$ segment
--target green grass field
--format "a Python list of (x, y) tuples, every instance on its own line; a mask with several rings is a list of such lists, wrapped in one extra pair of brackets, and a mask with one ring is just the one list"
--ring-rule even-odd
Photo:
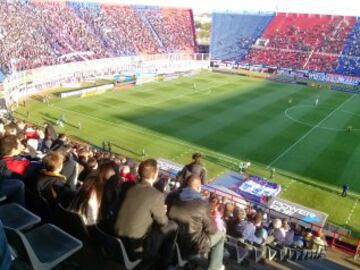
[[(239, 160), (252, 160), (251, 173), (269, 177), (269, 165), (277, 170), (274, 180), (284, 186), (280, 197), (329, 213), (330, 222), (352, 229), (354, 234), (360, 236), (360, 169), (360, 96), (351, 94), (296, 85), (282, 84), (260, 79), (207, 72), (203, 72), (196, 76), (158, 83), (151, 83), (128, 90), (116, 91), (84, 98), (74, 97), (61, 100), (56, 98), (52, 99), (50, 106), (35, 100), (29, 101), (27, 105), (30, 112), (30, 121), (41, 123), (48, 121), (55, 122), (61, 114), (65, 114), (66, 124), (64, 132), (74, 135), (88, 142), (98, 145), (104, 140), (112, 142), (113, 151), (140, 159), (143, 147), (149, 157), (166, 158), (181, 163), (189, 162), (192, 152), (199, 151), (206, 155), (206, 163), (210, 177), (214, 178), (227, 170), (238, 169)], [(340, 197), (341, 187), (346, 181), (350, 186), (351, 195), (346, 198)], [(25, 108), (19, 108), (18, 113), (20, 117), (25, 115)], [(319, 96), (319, 104), (315, 107), (315, 100)], [(81, 122), (82, 130), (78, 130), (78, 122)], [(352, 125), (351, 133), (345, 130)], [(192, 88), (196, 82), (196, 91)]]

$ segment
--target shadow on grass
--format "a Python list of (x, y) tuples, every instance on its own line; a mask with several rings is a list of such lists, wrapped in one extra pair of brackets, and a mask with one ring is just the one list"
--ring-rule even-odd
[(136, 152), (128, 148), (118, 145), (114, 143), (111, 143), (112, 146), (117, 148), (123, 151), (125, 151), (139, 157), (143, 156), (141, 154), (141, 153)]

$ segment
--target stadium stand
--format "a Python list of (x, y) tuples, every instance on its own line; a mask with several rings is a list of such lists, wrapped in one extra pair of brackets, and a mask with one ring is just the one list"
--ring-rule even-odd
[(0, 48), (1, 52), (0, 61), (0, 70), (6, 74), (13, 70), (24, 70), (46, 65), (50, 65), (69, 62), (111, 57), (147, 54), (187, 52), (194, 52), (196, 47), (192, 10), (186, 9), (129, 6), (121, 5), (102, 5), (90, 3), (20, 1), (8, 2), (3, 0), (0, 4)]
[(245, 14), (228, 14), (214, 13), (212, 20), (212, 30), (210, 52), (212, 59), (231, 60), (243, 60), (249, 49), (261, 35), (272, 18), (274, 14), (261, 14), (257, 15)]
[(339, 58), (338, 64), (336, 68), (337, 73), (351, 76), (355, 76), (360, 77), (360, 22), (359, 18), (357, 22), (354, 26), (349, 36), (346, 41), (344, 48)]
[[(115, 260), (121, 260), (126, 269), (132, 269), (136, 266), (144, 267), (149, 262), (147, 256), (133, 259), (131, 246), (126, 238), (114, 234), (114, 232), (132, 229), (121, 227), (132, 219), (118, 223), (120, 212), (126, 202), (126, 196), (133, 188), (138, 194), (143, 188), (152, 189), (147, 191), (147, 200), (151, 203), (152, 193), (157, 204), (158, 198), (167, 196), (166, 201), (160, 200), (158, 211), (164, 211), (166, 202), (170, 220), (173, 216), (181, 228), (188, 221), (201, 231), (189, 232), (195, 240), (187, 239), (186, 230), (180, 229), (177, 234), (176, 247), (173, 252), (174, 258), (170, 260), (173, 264), (190, 265), (190, 268), (199, 264), (199, 260), (207, 266), (207, 259), (196, 254), (188, 254), (190, 249), (183, 249), (184, 242), (180, 240), (197, 241), (196, 234), (204, 234), (223, 236), (227, 232), (225, 246), (234, 262), (240, 264), (247, 260), (258, 262), (262, 260), (312, 260), (324, 258), (327, 244), (324, 234), (317, 229), (313, 231), (286, 219), (280, 220), (258, 207), (234, 202), (214, 193), (205, 191), (201, 195), (192, 183), (202, 184), (199, 176), (195, 182), (186, 181), (187, 185), (179, 188), (181, 180), (191, 166), (203, 167), (200, 158), (185, 166), (178, 178), (172, 177), (169, 181), (169, 176), (160, 171), (158, 182), (153, 187), (137, 183), (135, 179), (148, 179), (149, 169), (143, 166), (155, 166), (156, 160), (149, 160), (140, 164), (133, 160), (113, 154), (105, 142), (102, 149), (96, 149), (88, 145), (71, 141), (63, 134), (57, 135), (53, 127), (49, 124), (44, 127), (34, 127), (19, 120), (14, 123), (4, 118), (0, 120), (6, 125), (4, 131), (1, 135), (0, 144), (2, 166), (1, 181), (10, 177), (16, 177), (25, 183), (26, 193), (26, 207), (30, 207), (40, 218), (12, 202), (13, 197), (7, 197), (1, 204), (0, 209), (3, 214), (14, 208), (27, 213), (23, 224), (18, 224), (20, 220), (16, 220), (16, 226), (28, 227), (42, 220), (44, 224), (23, 234), (8, 227), (14, 220), (9, 216), (4, 217), (5, 230), (11, 247), (17, 249), (22, 248), (15, 238), (31, 242), (26, 251), (30, 257), (30, 264), (39, 268), (46, 248), (64, 254), (60, 257), (55, 256), (47, 258), (50, 265), (57, 264), (81, 247), (82, 243), (71, 236), (81, 239), (86, 246), (92, 246), (103, 251), (112, 251), (111, 259), (117, 251)], [(70, 189), (68, 171), (69, 160), (76, 162), (79, 169), (75, 190)], [(195, 219), (183, 219), (181, 215), (196, 214), (211, 226), (210, 232), (194, 225)], [(54, 237), (54, 243), (60, 241), (71, 242), (68, 246), (48, 247), (45, 242), (39, 240), (43, 237)], [(132, 211), (133, 215), (141, 217), (145, 206), (140, 207), (131, 203), (136, 209)], [(204, 207), (210, 212), (208, 217), (201, 214)], [(14, 154), (11, 164), (7, 152)], [(45, 222), (52, 222), (66, 232)], [(150, 219), (151, 223), (158, 222), (160, 215), (155, 220)], [(143, 220), (144, 224), (138, 224), (137, 230), (148, 221)], [(224, 245), (224, 241), (219, 239), (218, 245)], [(23, 138), (22, 142), (18, 141), (19, 136)], [(187, 204), (191, 206), (190, 213)], [(216, 260), (221, 262), (221, 256)]]
[[(357, 17), (308, 14), (277, 13), (276, 15), (266, 19), (261, 15), (237, 14), (214, 14), (213, 19), (211, 49), (211, 58), (215, 60), (232, 61), (238, 61), (243, 64), (258, 65), (280, 68), (291, 68), (301, 70), (308, 70), (318, 72), (335, 73), (352, 76), (359, 76), (359, 22)], [(244, 42), (241, 37), (245, 37)], [(263, 19), (262, 23), (258, 23)]]

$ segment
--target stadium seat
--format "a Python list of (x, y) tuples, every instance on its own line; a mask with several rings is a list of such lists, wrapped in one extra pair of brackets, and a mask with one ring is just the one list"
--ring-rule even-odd
[(97, 239), (102, 247), (105, 254), (116, 260), (121, 260), (121, 261), (127, 270), (129, 270), (133, 269), (139, 265), (142, 261), (142, 259), (138, 259), (134, 261), (130, 260), (127, 252), (123, 243), (120, 238), (110, 235), (102, 231), (99, 227), (95, 226), (94, 229), (94, 235), (95, 233)]
[(175, 242), (176, 251), (178, 266), (182, 268), (188, 266), (190, 266), (190, 269), (196, 269), (196, 267), (199, 267), (203, 269), (207, 269), (208, 265), (208, 259), (200, 255), (201, 254), (193, 255), (189, 256), (185, 258), (182, 256), (180, 248), (177, 242)]
[(21, 230), (30, 228), (41, 221), (41, 218), (24, 208), (20, 205), (15, 203), (11, 203), (0, 206), (0, 219), (3, 223), (5, 227), (12, 228), (12, 229)]
[(226, 240), (225, 245), (226, 249), (230, 252), (230, 255), (235, 254), (235, 256), (237, 264), (241, 264), (248, 256), (249, 252), (248, 250), (240, 246), (239, 247), (238, 241), (239, 243), (238, 239), (235, 238), (228, 235), (227, 236), (227, 242)]
[(52, 224), (45, 224), (28, 232), (24, 233), (20, 231), (9, 228), (5, 228), (6, 235), (9, 243), (16, 253), (16, 257), (25, 262), (27, 262), (31, 265), (33, 269), (40, 270), (44, 270), (51, 269), (66, 259), (77, 251), (82, 247), (82, 243), (78, 240)]
[(25, 199), (27, 208), (32, 212), (36, 214), (41, 217), (42, 221), (46, 222), (54, 220), (53, 219), (53, 213), (52, 208), (49, 202), (44, 198), (39, 196), (39, 195), (32, 192), (26, 189), (25, 190)]
[(63, 208), (62, 204), (57, 204), (55, 207), (55, 211), (54, 220), (55, 224), (61, 228), (75, 237), (79, 238), (80, 240), (84, 242), (91, 243), (92, 241), (89, 230), (88, 229), (84, 222), (79, 214), (70, 211)]

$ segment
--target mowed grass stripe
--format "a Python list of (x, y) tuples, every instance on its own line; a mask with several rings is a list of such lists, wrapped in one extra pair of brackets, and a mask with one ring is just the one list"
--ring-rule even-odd
[[(284, 112), (289, 105), (286, 99), (293, 98), (292, 106), (299, 104), (312, 106), (316, 95), (320, 96), (321, 110), (301, 109), (292, 112), (297, 118), (315, 124), (347, 98), (348, 94), (295, 85), (281, 84), (256, 79), (222, 75), (205, 72), (197, 76), (177, 81), (156, 83), (149, 85), (138, 86), (128, 91), (109, 92), (105, 94), (80, 99), (76, 97), (63, 100), (53, 100), (55, 108), (36, 102), (29, 102), (31, 109), (31, 118), (41, 124), (45, 119), (55, 120), (63, 113), (60, 109), (67, 109), (65, 116), (74, 126), (66, 125), (65, 131), (100, 145), (102, 140), (110, 140), (114, 145), (113, 149), (120, 153), (139, 158), (139, 154), (144, 147), (149, 156), (174, 159), (183, 163), (188, 162), (193, 151), (200, 151), (206, 155), (206, 162), (211, 178), (228, 169), (236, 169), (240, 160), (251, 157), (254, 161), (250, 172), (266, 176), (270, 175), (263, 164), (275, 158), (277, 154), (311, 128), (286, 118)], [(333, 186), (338, 184), (330, 180), (332, 172), (325, 169), (330, 166), (335, 158), (326, 154), (334, 144), (334, 151), (339, 155), (338, 159), (345, 160), (339, 169), (342, 174), (339, 178), (347, 175), (344, 170), (351, 170), (355, 176), (357, 169), (351, 168), (358, 158), (357, 149), (360, 134), (355, 132), (341, 138), (341, 134), (347, 135), (343, 132), (325, 131), (318, 135), (325, 140), (326, 134), (330, 132), (335, 141), (329, 140), (329, 145), (324, 147), (319, 155), (310, 165), (305, 162), (302, 167), (302, 160), (292, 160), (302, 173), (290, 169), (280, 170), (274, 180), (286, 186), (290, 180), (293, 184), (280, 196), (311, 207), (323, 201), (325, 206), (314, 206), (318, 209), (328, 212), (331, 220), (339, 224), (344, 215), (337, 207), (331, 206), (330, 201), (339, 199), (340, 186), (335, 193)], [(203, 93), (193, 93), (193, 81), (199, 87), (213, 87), (210, 96)], [(359, 101), (355, 99), (345, 107), (353, 113), (359, 113)], [(323, 124), (330, 125), (340, 125), (340, 111)], [(192, 124), (196, 127), (197, 136), (193, 136), (193, 129), (178, 135), (178, 130), (184, 130)], [(342, 139), (354, 147), (351, 154), (347, 146), (340, 151)], [(359, 214), (356, 206), (354, 218), (351, 218), (349, 225), (353, 228)], [(356, 118), (345, 116), (344, 125), (356, 120)], [(315, 186), (302, 184), (293, 180), (312, 182)], [(81, 131), (76, 128), (76, 124), (80, 119), (83, 127)], [(359, 182), (349, 189), (353, 192), (359, 189)], [(353, 198), (345, 198), (351, 203), (343, 209), (349, 209)], [(148, 95), (133, 95), (137, 92), (151, 93)], [(301, 152), (302, 147), (296, 147), (296, 152)], [(211, 123), (218, 123), (217, 128), (213, 127)], [(306, 153), (310, 156), (314, 149)], [(179, 98), (185, 92), (189, 94)], [(316, 185), (325, 187), (317, 189)], [(149, 102), (148, 106), (140, 105)], [(155, 104), (150, 106), (150, 100)], [(241, 118), (242, 113), (247, 116)]]
[(274, 165), (277, 161), (281, 159), (295, 147), (300, 143), (310, 134), (335, 113), (339, 110), (350, 101), (353, 97), (354, 99), (354, 95), (353, 95), (346, 99), (346, 100), (333, 110), (327, 115), (319, 122), (296, 141), (291, 145), (283, 152), (278, 156), (271, 162), (269, 163), (268, 167), (270, 167)]

